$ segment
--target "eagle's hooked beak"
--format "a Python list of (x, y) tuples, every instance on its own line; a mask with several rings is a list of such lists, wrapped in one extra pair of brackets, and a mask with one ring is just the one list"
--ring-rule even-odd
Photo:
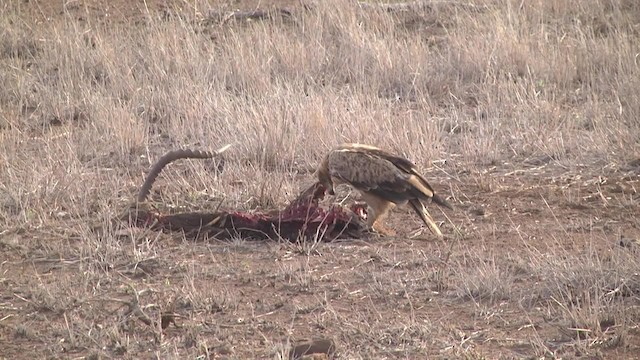
[(333, 184), (327, 175), (324, 174), (326, 173), (320, 170), (317, 170), (314, 174), (315, 177), (317, 177), (319, 182), (324, 186), (326, 190), (329, 195), (333, 196), (335, 195), (334, 188)]

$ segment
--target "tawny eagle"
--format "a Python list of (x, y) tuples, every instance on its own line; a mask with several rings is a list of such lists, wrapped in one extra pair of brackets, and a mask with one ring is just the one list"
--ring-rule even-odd
[(397, 205), (409, 204), (431, 231), (438, 236), (442, 237), (441, 231), (427, 210), (425, 204), (432, 201), (441, 206), (453, 209), (450, 204), (437, 194), (424, 177), (419, 172), (415, 164), (405, 158), (397, 156), (379, 148), (369, 145), (353, 143), (345, 143), (334, 148), (325, 156), (316, 172), (318, 179), (327, 189), (330, 195), (335, 195), (334, 187), (340, 184), (348, 184), (359, 192), (368, 206), (367, 213), (367, 223), (376, 231), (383, 234), (391, 235), (396, 233), (385, 227), (383, 223), (389, 211)]

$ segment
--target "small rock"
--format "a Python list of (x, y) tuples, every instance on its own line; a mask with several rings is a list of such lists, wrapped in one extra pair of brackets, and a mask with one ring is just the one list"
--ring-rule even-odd
[(301, 360), (329, 360), (329, 358), (327, 354), (321, 353), (323, 354), (318, 353), (317, 354), (305, 355), (304, 354), (301, 358)]
[(637, 251), (639, 249), (640, 245), (640, 239), (637, 239), (620, 237), (618, 244), (622, 247), (628, 248), (629, 249), (633, 251)]
[(297, 343), (292, 349), (290, 355), (290, 359), (313, 360), (329, 359), (335, 351), (335, 344), (333, 340), (329, 339), (314, 339), (312, 340), (308, 340)]

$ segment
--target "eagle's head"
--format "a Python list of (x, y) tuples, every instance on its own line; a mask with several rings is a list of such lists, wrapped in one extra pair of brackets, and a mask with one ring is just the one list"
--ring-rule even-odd
[(327, 190), (330, 195), (335, 195), (334, 189), (333, 187), (333, 183), (331, 179), (330, 172), (328, 164), (328, 158), (324, 158), (320, 165), (316, 171), (316, 175), (319, 181)]

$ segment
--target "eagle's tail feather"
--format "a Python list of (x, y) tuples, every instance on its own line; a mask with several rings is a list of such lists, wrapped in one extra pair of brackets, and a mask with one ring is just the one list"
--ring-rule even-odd
[(429, 213), (424, 205), (419, 199), (413, 199), (408, 202), (414, 210), (420, 217), (427, 226), (428, 226), (432, 233), (433, 233), (439, 237), (443, 236), (439, 228)]
[(443, 198), (434, 193), (432, 197), (432, 201), (437, 204), (441, 206), (445, 207), (451, 210), (454, 210), (452, 206)]

